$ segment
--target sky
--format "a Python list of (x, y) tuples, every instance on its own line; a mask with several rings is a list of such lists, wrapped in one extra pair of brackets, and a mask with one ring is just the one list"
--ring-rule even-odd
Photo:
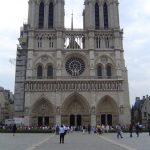
[[(120, 26), (124, 31), (124, 37), (123, 41), (125, 62), (128, 70), (129, 87), (130, 99), (130, 103), (134, 105), (135, 97), (142, 97), (150, 94), (150, 34), (150, 0), (119, 0), (120, 25)], [(16, 51), (20, 32), (20, 28), (23, 24), (27, 22), (28, 12), (28, 0), (10, 0), (8, 6), (8, 1), (0, 0), (0, 60), (0, 86), (10, 90), (10, 91), (14, 92), (15, 74), (15, 65), (9, 60), (14, 60), (16, 56)], [(71, 27), (71, 14), (73, 9), (74, 15), (74, 28), (82, 28), (82, 13), (84, 5), (83, 4), (83, 0), (65, 0), (65, 27)]]

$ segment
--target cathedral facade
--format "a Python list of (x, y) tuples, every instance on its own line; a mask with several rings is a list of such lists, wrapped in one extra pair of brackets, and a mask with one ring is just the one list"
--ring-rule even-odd
[(83, 29), (73, 29), (73, 23), (70, 29), (66, 29), (64, 26), (64, 13), (65, 0), (29, 0), (28, 23), (22, 26), (19, 39), (19, 44), (17, 48), (16, 67), (15, 94), (15, 106), (16, 116), (25, 118), (25, 125), (41, 126), (44, 125), (54, 126), (56, 124), (63, 124), (73, 126), (91, 125), (102, 124), (115, 125), (119, 123), (124, 124), (130, 124), (130, 112), (129, 93), (127, 72), (127, 68), (125, 67), (123, 43), (123, 31), (120, 27), (119, 22), (118, 0), (84, 0), (83, 21)]

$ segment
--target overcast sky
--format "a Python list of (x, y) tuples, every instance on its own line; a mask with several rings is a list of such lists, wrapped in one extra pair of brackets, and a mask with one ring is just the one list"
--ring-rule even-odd
[[(125, 52), (124, 53), (125, 57), (126, 65), (128, 69), (129, 85), (130, 93), (130, 100), (132, 105), (135, 101), (135, 97), (141, 97), (145, 95), (150, 94), (150, 38), (150, 0), (120, 0), (119, 10), (120, 12), (120, 24), (124, 31), (124, 48)], [(14, 65), (10, 63), (9, 59), (14, 59), (16, 56), (16, 51), (17, 47), (20, 28), (24, 22), (26, 23), (28, 11), (28, 0), (12, 0), (8, 1), (0, 0), (0, 60), (0, 86), (10, 90), (14, 92), (15, 69)], [(71, 27), (70, 18), (73, 9), (74, 15), (74, 27), (78, 28), (82, 28), (82, 20), (83, 0), (65, 0), (65, 3), (66, 27)]]

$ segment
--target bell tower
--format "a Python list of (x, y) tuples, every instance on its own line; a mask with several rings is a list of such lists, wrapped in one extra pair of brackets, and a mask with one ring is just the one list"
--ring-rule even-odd
[(36, 29), (63, 29), (64, 27), (64, 0), (29, 0), (29, 4), (28, 19), (28, 23), (31, 28)]
[(118, 3), (119, 5), (118, 0), (85, 0), (84, 5), (85, 3), (85, 8), (83, 16), (84, 18), (84, 28), (87, 29), (106, 29), (119, 28), (119, 20)]

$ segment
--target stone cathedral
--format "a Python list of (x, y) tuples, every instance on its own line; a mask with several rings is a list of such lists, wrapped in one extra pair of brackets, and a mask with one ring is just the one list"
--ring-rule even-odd
[(130, 111), (129, 94), (127, 70), (125, 66), (123, 43), (123, 31), (120, 27), (119, 22), (118, 0), (84, 0), (83, 21), (83, 29), (73, 29), (73, 17), (72, 20), (72, 24), (70, 29), (65, 28), (64, 23), (65, 9), (64, 11), (65, 0), (29, 0), (28, 21), (20, 30), (19, 44), (17, 48), (15, 86), (15, 111), (17, 117), (24, 117), (25, 121), (25, 125), (40, 126), (53, 126), (56, 124), (63, 124), (76, 127), (91, 124), (91, 125), (102, 124), (115, 125), (119, 123), (124, 124), (130, 124)]

